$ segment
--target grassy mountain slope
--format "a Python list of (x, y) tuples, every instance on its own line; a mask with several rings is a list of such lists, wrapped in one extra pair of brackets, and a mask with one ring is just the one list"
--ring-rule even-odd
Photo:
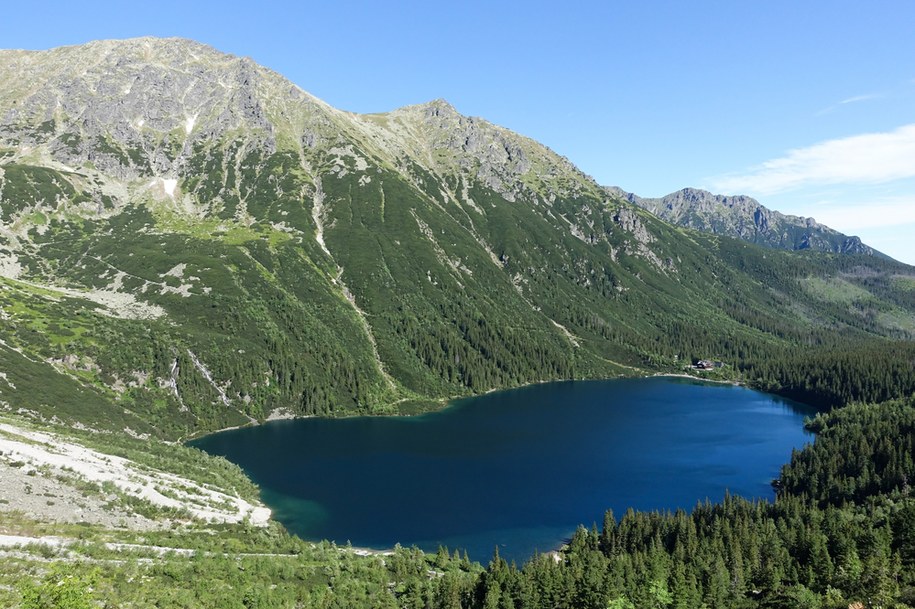
[(4, 284), (4, 345), (98, 396), (95, 412), (111, 404), (168, 437), (259, 420), (271, 415), (403, 411), (447, 397), (549, 379), (609, 376), (642, 370), (677, 368), (695, 358), (714, 356), (742, 369), (774, 354), (835, 343), (835, 336), (881, 344), (915, 334), (912, 268), (872, 257), (792, 256), (674, 227), (604, 190), (553, 151), (481, 119), (464, 117), (442, 100), (376, 115), (354, 115), (333, 109), (266, 69), (187, 40), (135, 39), (36, 52), (0, 52), (0, 74), (14, 85), (0, 95), (0, 268)]

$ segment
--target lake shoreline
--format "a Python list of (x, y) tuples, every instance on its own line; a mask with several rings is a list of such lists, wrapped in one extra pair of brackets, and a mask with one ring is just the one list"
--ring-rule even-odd
[[(411, 415), (394, 411), (383, 413), (367, 413), (355, 412), (332, 416), (312, 415), (298, 415), (285, 408), (274, 409), (264, 420), (253, 420), (242, 424), (216, 429), (195, 432), (184, 438), (179, 438), (177, 442), (186, 445), (190, 442), (228, 431), (260, 426), (266, 423), (281, 420), (296, 420), (313, 418), (328, 419), (328, 420), (361, 417), (377, 417), (381, 418), (398, 417), (413, 417), (440, 411), (447, 408), (456, 401), (511, 391), (553, 383), (576, 382), (598, 382), (625, 379), (652, 378), (683, 378), (708, 383), (727, 385), (748, 388), (753, 388), (741, 381), (729, 380), (709, 379), (685, 373), (667, 372), (658, 372), (653, 374), (625, 375), (611, 377), (572, 379), (555, 379), (539, 380), (514, 387), (495, 387), (478, 394), (457, 394), (446, 397), (429, 399), (428, 404), (437, 406)], [(381, 406), (385, 408), (394, 406), (412, 398), (404, 398)]]
[[(486, 562), (496, 541), (502, 555), (527, 560), (529, 548), (539, 548), (541, 553), (561, 551), (564, 540), (578, 523), (600, 518), (604, 511), (690, 509), (700, 498), (721, 496), (726, 490), (750, 498), (772, 498), (771, 481), (792, 450), (806, 442), (800, 409), (786, 406), (779, 396), (765, 395), (732, 381), (669, 373), (617, 379), (548, 383), (456, 401), (457, 407), (406, 422), (400, 417), (313, 417), (305, 424), (250, 427), (193, 444), (237, 463), (262, 490), (274, 498), (273, 511), (290, 532), (314, 543), (324, 539), (354, 542), (358, 550), (381, 555), (399, 542), (407, 547), (431, 538), (450, 548), (466, 548), (471, 559)], [(561, 491), (554, 489), (542, 475), (546, 470), (562, 477)], [(370, 520), (357, 505), (376, 506)], [(643, 451), (647, 441), (656, 442), (657, 450)], [(428, 515), (427, 522), (406, 508)], [(518, 509), (518, 519), (503, 518)], [(421, 546), (432, 553), (437, 547)]]
[(682, 378), (700, 381), (707, 383), (721, 384), (748, 388), (752, 388), (745, 384), (736, 380), (730, 380), (708, 379), (684, 373), (655, 373), (657, 374), (648, 375), (642, 378), (662, 378), (666, 377), (675, 378)]

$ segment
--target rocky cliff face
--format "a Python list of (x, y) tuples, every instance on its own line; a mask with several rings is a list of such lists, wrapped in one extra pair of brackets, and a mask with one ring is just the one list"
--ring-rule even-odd
[(609, 187), (606, 192), (620, 197), (647, 210), (668, 222), (714, 234), (734, 237), (769, 247), (791, 250), (809, 250), (848, 254), (883, 255), (863, 243), (858, 237), (845, 235), (818, 223), (814, 219), (782, 214), (767, 208), (751, 197), (739, 195), (735, 196), (716, 195), (700, 189), (686, 188), (660, 198), (643, 198), (615, 187)]
[(248, 60), (224, 56), (205, 46), (183, 41), (145, 39), (125, 42), (107, 41), (39, 53), (25, 52), (4, 52), (0, 57), (0, 75), (6, 83), (16, 83), (0, 93), (0, 119), (6, 134), (19, 136), (23, 144), (44, 145), (55, 160), (77, 167), (91, 161), (102, 172), (127, 178), (163, 174), (177, 174), (195, 143), (221, 137), (235, 129), (262, 136), (265, 146), (275, 146), (274, 128), (260, 99), (252, 95), (268, 81), (267, 73)]
[(522, 195), (522, 191), (554, 201), (558, 197), (585, 193), (598, 194), (593, 182), (568, 161), (538, 143), (478, 118), (462, 116), (445, 100), (436, 100), (428, 103), (402, 108), (390, 113), (355, 117), (361, 127), (369, 132), (374, 140), (385, 142), (384, 148), (396, 155), (407, 155), (413, 161), (441, 175), (469, 176), (511, 199)]
[[(5, 51), (0, 54), (0, 79), (13, 85), (0, 92), (0, 136), (10, 146), (6, 162), (33, 164), (53, 163), (57, 169), (89, 173), (116, 205), (138, 198), (142, 180), (151, 180), (152, 190), (180, 202), (188, 210), (212, 209), (214, 194), (223, 199), (242, 198), (237, 184), (225, 179), (217, 192), (202, 191), (199, 179), (190, 185), (188, 178), (216, 169), (237, 181), (239, 172), (274, 154), (294, 153), (314, 189), (321, 163), (331, 162), (341, 168), (336, 171), (364, 171), (371, 166), (391, 168), (422, 190), (426, 188), (423, 174), (439, 181), (443, 196), (473, 206), (466, 193), (475, 182), (511, 201), (527, 196), (552, 205), (558, 198), (603, 196), (599, 188), (565, 159), (541, 145), (481, 119), (463, 117), (443, 99), (378, 115), (357, 115), (336, 110), (249, 59), (230, 56), (189, 40), (145, 38), (121, 41), (104, 41), (43, 52)], [(573, 230), (585, 231), (572, 219)]]

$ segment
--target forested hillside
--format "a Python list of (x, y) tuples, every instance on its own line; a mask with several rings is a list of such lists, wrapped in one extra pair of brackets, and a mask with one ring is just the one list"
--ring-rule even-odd
[[(915, 334), (915, 270), (874, 256), (779, 252), (672, 226), (605, 190), (548, 148), (478, 118), (465, 117), (441, 100), (373, 116), (338, 111), (256, 64), (186, 40), (136, 39), (34, 52), (0, 52), (0, 76), (12, 85), (0, 93), (0, 282), (2, 356), (11, 378), (42, 373), (52, 386), (75, 386), (90, 398), (87, 408), (49, 402), (18, 383), (0, 389), (0, 397), (44, 416), (104, 425), (106, 420), (171, 439), (275, 416), (411, 412), (441, 404), (446, 398), (550, 379), (590, 378), (681, 369), (699, 359), (720, 360), (724, 374), (827, 407), (851, 399), (886, 399), (913, 390), (908, 342)], [(891, 383), (869, 388), (857, 382), (870, 367), (884, 367)]]

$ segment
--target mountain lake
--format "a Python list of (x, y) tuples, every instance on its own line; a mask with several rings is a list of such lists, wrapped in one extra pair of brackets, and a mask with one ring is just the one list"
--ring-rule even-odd
[(415, 545), (432, 553), (441, 545), (468, 552), (472, 559), (487, 563), (497, 545), (502, 557), (521, 563), (535, 552), (555, 550), (581, 524), (599, 526), (608, 507), (620, 518), (627, 510), (688, 510), (707, 499), (716, 503), (728, 492), (750, 498), (775, 498), (771, 483), (793, 450), (812, 440), (802, 422), (815, 411), (803, 405), (742, 387), (671, 377), (545, 383), (456, 401), (443, 410), (412, 417), (311, 418), (280, 421), (217, 433), (192, 441), (192, 445), (235, 462), (261, 487), (263, 500), (273, 511), (274, 518), (300, 537), (378, 549)]

